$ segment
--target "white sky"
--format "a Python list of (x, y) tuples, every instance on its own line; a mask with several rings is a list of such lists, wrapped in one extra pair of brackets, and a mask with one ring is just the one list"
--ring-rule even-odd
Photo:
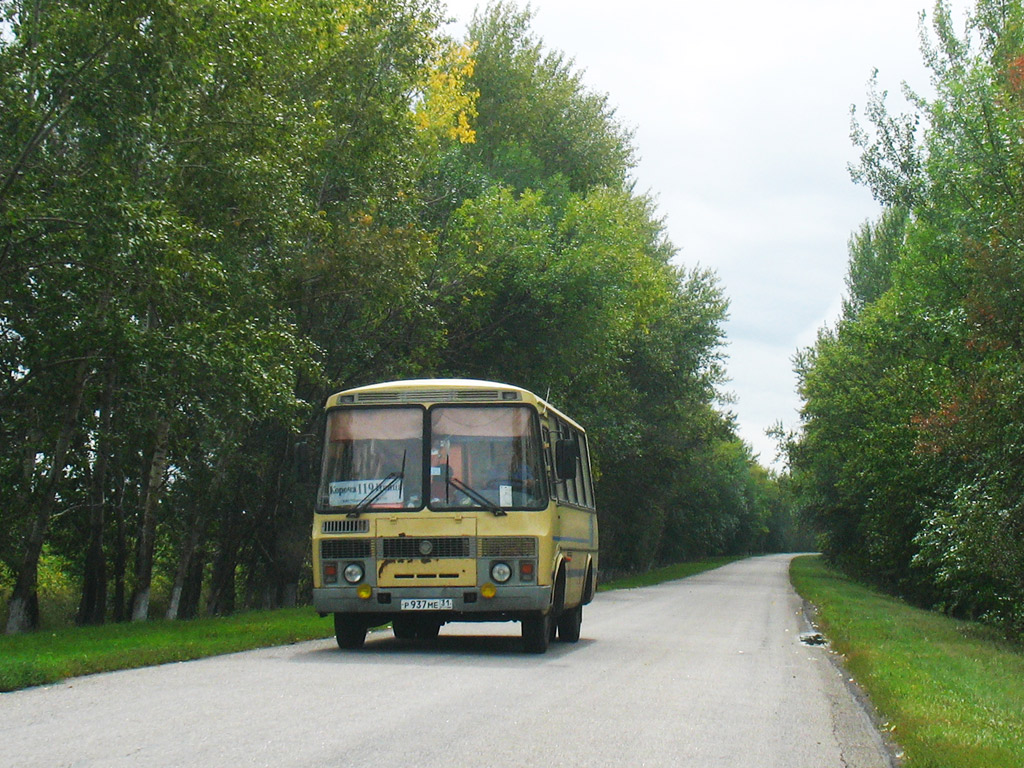
[[(865, 220), (874, 219), (880, 211), (867, 189), (852, 184), (846, 168), (858, 155), (849, 138), (851, 104), (863, 110), (873, 68), (896, 109), (903, 80), (918, 92), (927, 92), (929, 81), (919, 53), (919, 13), (926, 8), (931, 16), (932, 0), (786, 0), (782, 2), (690, 0), (533, 0), (534, 30), (546, 46), (573, 58), (589, 89), (607, 94), (620, 122), (634, 129), (640, 162), (636, 171), (637, 189), (655, 196), (681, 263), (715, 270), (731, 304), (727, 332), (728, 371), (740, 433), (767, 466), (773, 464), (776, 448), (764, 430), (779, 420), (788, 430), (797, 426), (799, 404), (791, 359), (798, 349), (813, 343), (818, 327), (837, 318), (844, 289), (848, 240)], [(445, 0), (459, 37), (478, 4), (476, 0)]]

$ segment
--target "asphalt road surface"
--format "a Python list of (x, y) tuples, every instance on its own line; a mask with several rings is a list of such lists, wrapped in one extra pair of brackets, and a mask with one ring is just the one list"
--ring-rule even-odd
[(787, 577), (788, 555), (745, 560), (689, 579), (650, 588), (602, 593), (585, 610), (581, 641), (576, 644), (553, 643), (545, 656), (526, 655), (520, 648), (518, 624), (457, 624), (444, 626), (436, 643), (399, 643), (389, 631), (372, 632), (363, 651), (341, 651), (327, 640), (139, 670), (98, 675), (0, 696), (0, 767), (224, 766), (426, 768), (554, 766), (678, 766), (706, 768), (888, 768), (892, 765), (878, 734), (823, 647), (810, 647), (799, 640), (807, 628)]

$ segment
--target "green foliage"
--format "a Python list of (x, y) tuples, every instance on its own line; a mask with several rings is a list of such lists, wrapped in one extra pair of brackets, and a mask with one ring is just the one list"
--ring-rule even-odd
[(47, 559), (57, 557), (81, 598), (77, 620), (87, 623), (163, 610), (177, 617), (304, 599), (310, 490), (296, 471), (297, 445), (319, 429), (320, 405), (332, 390), (386, 379), (449, 374), (511, 381), (545, 394), (577, 415), (593, 434), (608, 564), (630, 572), (682, 557), (783, 546), (785, 522), (774, 487), (716, 406), (723, 378), (721, 342), (727, 303), (713, 274), (678, 268), (651, 200), (632, 191), (633, 145), (603, 95), (590, 92), (565, 55), (545, 51), (530, 29), (531, 13), (499, 2), (475, 17), (466, 43), (445, 38), (434, 0), (291, 0), (230, 4), (209, 0), (100, 6), (75, 0), (41, 3), (0, 0), (0, 16), (8, 22), (0, 42), (0, 413), (0, 560), (11, 577), (12, 632), (38, 624)]
[(899, 259), (904, 242), (908, 218), (906, 210), (898, 208), (886, 209), (877, 224), (865, 223), (849, 243), (849, 268), (846, 283), (849, 297), (844, 301), (844, 316), (852, 320), (866, 307), (881, 298), (892, 285), (892, 274), (894, 266)]
[(931, 516), (923, 522), (915, 539), (918, 549), (913, 563), (931, 574), (935, 585), (937, 605), (945, 610), (974, 619), (979, 618), (1011, 629), (1024, 625), (1024, 605), (1017, 600), (1016, 583), (1024, 569), (1020, 547), (1015, 545), (1014, 511), (999, 508), (1005, 496), (999, 477), (983, 479), (958, 487), (947, 504), (934, 509)]
[[(73, 622), (80, 592), (80, 585), (74, 575), (70, 558), (52, 551), (57, 547), (52, 545), (45, 548), (39, 562), (38, 575), (38, 589), (41, 601), (41, 625), (48, 628), (57, 628), (64, 627)], [(6, 603), (14, 584), (14, 575), (7, 566), (0, 566), (0, 601)], [(3, 606), (0, 606), (0, 620), (6, 620), (6, 613)]]
[(507, 2), (494, 2), (475, 16), (468, 31), (471, 39), (478, 42), (473, 84), (479, 91), (477, 137), (472, 154), (486, 169), (493, 180), (519, 189), (542, 188), (564, 180), (571, 192), (581, 193), (599, 186), (623, 188), (634, 160), (630, 133), (617, 124), (606, 96), (590, 92), (582, 86), (581, 73), (574, 71), (572, 61), (559, 52), (546, 52), (530, 29), (532, 13)]
[(948, 7), (938, 3), (923, 51), (937, 95), (931, 100), (910, 93), (915, 112), (891, 118), (879, 96), (872, 94), (867, 115), (874, 128), (854, 131), (863, 154), (855, 173), (888, 208), (876, 225), (866, 225), (851, 242), (847, 305), (835, 329), (824, 331), (798, 362), (804, 406), (804, 430), (790, 457), (803, 491), (803, 507), (822, 534), (822, 549), (833, 561), (913, 598), (966, 616), (982, 616), (1018, 633), (1024, 628), (1019, 607), (1024, 599), (1024, 484), (1021, 480), (1024, 347), (1024, 314), (1019, 294), (1024, 280), (1019, 183), (1024, 173), (1019, 137), (1023, 114), (1024, 12), (1017, 3), (979, 0), (962, 37), (956, 36)]

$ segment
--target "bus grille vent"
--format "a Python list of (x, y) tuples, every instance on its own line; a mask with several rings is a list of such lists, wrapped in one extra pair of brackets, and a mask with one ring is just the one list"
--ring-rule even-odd
[(535, 538), (529, 537), (480, 537), (479, 542), (480, 557), (535, 557), (537, 553), (537, 542)]
[(373, 546), (373, 539), (321, 539), (321, 559), (343, 559), (368, 558), (372, 556)]
[(355, 395), (355, 402), (369, 404), (423, 402), (504, 402), (521, 400), (520, 392), (492, 390), (410, 390), (397, 392), (371, 392), (359, 393)]
[(519, 398), (519, 393), (511, 392), (504, 393), (497, 391), (461, 391), (455, 393), (455, 400), (466, 402), (489, 402), (507, 400), (511, 400), (514, 394), (517, 401)]
[(474, 540), (470, 537), (443, 537), (431, 538), (409, 537), (382, 538), (382, 557), (398, 559), (445, 558), (467, 558), (474, 557), (473, 550)]
[(344, 520), (328, 520), (323, 522), (322, 527), (322, 532), (326, 534), (367, 533), (369, 530), (369, 519), (346, 519)]

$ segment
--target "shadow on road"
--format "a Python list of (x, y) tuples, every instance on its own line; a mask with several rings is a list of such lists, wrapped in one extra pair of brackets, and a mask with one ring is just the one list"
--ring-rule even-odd
[(294, 660), (300, 662), (359, 664), (366, 663), (378, 664), (385, 660), (390, 663), (419, 665), (429, 658), (431, 663), (444, 662), (447, 658), (461, 666), (469, 664), (533, 667), (540, 663), (549, 663), (586, 648), (597, 641), (583, 638), (576, 643), (552, 642), (547, 652), (543, 655), (524, 653), (519, 635), (444, 634), (444, 629), (436, 639), (423, 641), (399, 640), (388, 630), (370, 633), (363, 649), (355, 650), (341, 650), (332, 642), (328, 645), (315, 647), (295, 654)]

